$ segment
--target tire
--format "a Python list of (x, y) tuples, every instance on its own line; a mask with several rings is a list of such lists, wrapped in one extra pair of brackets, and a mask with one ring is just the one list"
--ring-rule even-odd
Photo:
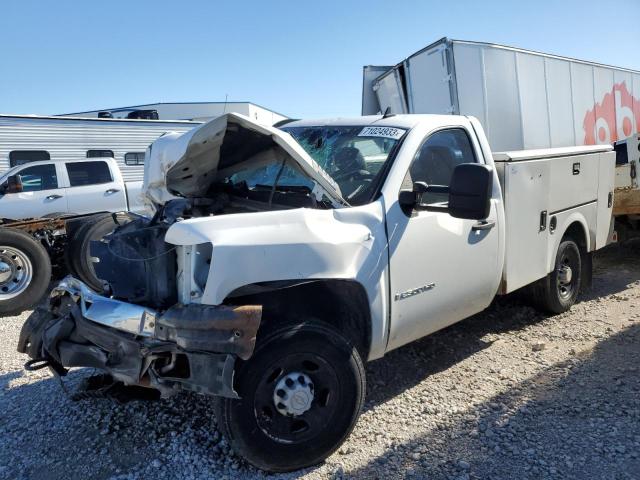
[(130, 217), (125, 214), (117, 215), (118, 224), (110, 213), (106, 215), (100, 215), (92, 218), (77, 229), (73, 238), (69, 245), (67, 257), (71, 266), (70, 269), (76, 277), (93, 289), (99, 292), (103, 291), (103, 283), (96, 275), (90, 251), (90, 246), (92, 241), (100, 240), (105, 236), (111, 233), (121, 224), (130, 222)]
[(74, 277), (80, 279), (81, 273), (80, 263), (82, 242), (85, 235), (89, 227), (98, 220), (104, 218), (109, 214), (100, 214), (78, 219), (69, 224), (69, 230), (65, 252), (65, 263), (68, 273)]
[(0, 228), (0, 316), (15, 315), (35, 305), (46, 294), (51, 278), (51, 261), (45, 248), (31, 236), (21, 231), (8, 228)]
[(567, 312), (576, 301), (581, 288), (582, 270), (582, 261), (580, 249), (572, 239), (568, 238), (562, 240), (557, 251), (554, 270), (544, 278), (532, 285), (531, 296), (534, 304), (538, 309), (555, 314)]
[[(352, 431), (362, 408), (366, 386), (364, 366), (356, 349), (336, 330), (320, 322), (280, 328), (260, 342), (250, 360), (238, 364), (235, 383), (240, 399), (215, 398), (215, 409), (219, 427), (234, 450), (257, 468), (273, 472), (286, 472), (314, 465), (322, 461), (338, 448)], [(285, 405), (286, 399), (292, 403)]]

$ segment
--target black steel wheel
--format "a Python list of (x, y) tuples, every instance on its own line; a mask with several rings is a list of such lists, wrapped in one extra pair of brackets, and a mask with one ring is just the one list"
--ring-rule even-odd
[(576, 301), (581, 288), (582, 268), (582, 260), (579, 247), (571, 238), (565, 238), (559, 245), (556, 256), (555, 268), (548, 276), (532, 285), (532, 297), (536, 306), (541, 309), (553, 313), (561, 313), (569, 310)]
[(260, 469), (277, 472), (291, 471), (319, 463), (332, 453), (347, 437), (353, 428), (361, 410), (365, 391), (365, 374), (362, 362), (355, 348), (338, 332), (323, 324), (314, 323), (279, 329), (258, 344), (256, 351), (250, 360), (239, 365), (236, 378), (236, 389), (241, 399), (217, 399), (216, 410), (219, 426), (236, 452)]

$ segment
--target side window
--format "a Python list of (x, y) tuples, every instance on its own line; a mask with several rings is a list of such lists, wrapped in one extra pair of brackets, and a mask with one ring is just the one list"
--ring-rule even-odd
[(102, 149), (104, 150), (88, 150), (86, 153), (86, 158), (114, 158), (114, 154), (112, 150)]
[(66, 166), (71, 187), (82, 186), (97, 184), (108, 183), (113, 180), (107, 163), (103, 161), (88, 161), (86, 162), (81, 162), (67, 163)]
[(58, 188), (57, 175), (55, 165), (51, 164), (28, 167), (17, 173), (21, 178), (24, 192), (29, 192), (54, 189)]
[[(477, 162), (473, 147), (468, 135), (463, 129), (455, 128), (456, 129), (441, 130), (429, 136), (418, 151), (403, 182), (403, 188), (411, 189), (414, 182), (421, 181), (429, 185), (449, 186), (454, 168), (460, 164)], [(448, 201), (448, 194), (428, 192), (422, 195), (422, 203), (430, 204)]]
[(125, 164), (130, 166), (139, 165), (143, 165), (145, 157), (145, 152), (129, 152), (124, 155)]
[(42, 150), (14, 150), (9, 153), (9, 161), (10, 167), (13, 167), (35, 161), (43, 161), (50, 160), (50, 155), (48, 151)]

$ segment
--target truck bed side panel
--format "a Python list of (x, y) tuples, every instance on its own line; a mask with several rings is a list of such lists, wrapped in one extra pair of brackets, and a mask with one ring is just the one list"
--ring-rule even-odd
[(508, 293), (546, 276), (553, 268), (556, 250), (567, 228), (576, 221), (580, 224), (585, 237), (587, 251), (592, 251), (605, 245), (608, 239), (611, 209), (608, 205), (608, 197), (613, 188), (613, 164), (615, 157), (614, 152), (597, 152), (584, 154), (529, 158), (519, 161), (503, 160), (498, 162), (504, 193), (506, 225), (506, 250), (501, 293)]
[(546, 275), (547, 253), (547, 231), (540, 229), (540, 216), (542, 211), (548, 211), (549, 200), (550, 168), (549, 162), (543, 161), (526, 161), (528, 162), (503, 163), (504, 175), (503, 189), (505, 201), (506, 243), (505, 265), (503, 276), (503, 289), (505, 293), (515, 290), (533, 281)]
[[(615, 184), (615, 153), (600, 153), (599, 164), (598, 204), (597, 211), (597, 229), (595, 237), (595, 250), (606, 246), (609, 239), (609, 229), (611, 223), (612, 209), (612, 205), (609, 201), (609, 195), (614, 192)], [(604, 199), (607, 199), (605, 203)]]

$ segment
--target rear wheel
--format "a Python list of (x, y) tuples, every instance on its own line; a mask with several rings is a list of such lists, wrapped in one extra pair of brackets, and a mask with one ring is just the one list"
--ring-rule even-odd
[(51, 264), (49, 256), (43, 246), (32, 237), (24, 232), (7, 228), (0, 228), (0, 314), (5, 316), (17, 314), (37, 303), (46, 293), (51, 277)]
[(319, 463), (337, 449), (353, 429), (363, 404), (365, 389), (365, 374), (362, 362), (355, 348), (336, 330), (322, 324), (305, 324), (277, 330), (260, 343), (251, 359), (239, 365), (236, 378), (236, 387), (241, 399), (216, 398), (216, 412), (219, 426), (234, 449), (256, 467), (264, 470), (278, 472), (295, 470)]
[(546, 277), (535, 283), (532, 287), (532, 298), (536, 307), (551, 313), (561, 313), (567, 311), (576, 301), (581, 288), (582, 268), (582, 261), (579, 247), (572, 239), (568, 238), (562, 241), (558, 248), (554, 270)]

